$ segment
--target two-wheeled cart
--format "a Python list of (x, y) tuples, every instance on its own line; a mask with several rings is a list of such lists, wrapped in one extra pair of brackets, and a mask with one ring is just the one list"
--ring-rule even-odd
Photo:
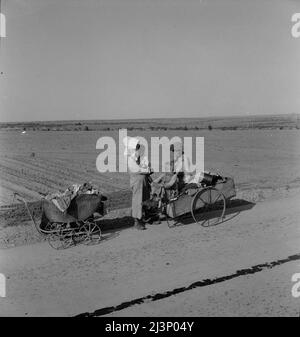
[[(174, 197), (166, 198), (160, 202), (160, 210), (165, 216), (169, 226), (170, 227), (182, 222), (182, 220), (188, 217), (192, 218), (195, 222), (200, 224), (203, 226), (209, 226), (216, 225), (224, 221), (226, 213), (226, 206), (231, 198), (236, 196), (235, 184), (233, 179), (229, 177), (223, 177), (219, 175), (205, 174), (203, 180), (198, 184), (192, 184), (188, 185)], [(167, 191), (163, 194), (168, 195)]]

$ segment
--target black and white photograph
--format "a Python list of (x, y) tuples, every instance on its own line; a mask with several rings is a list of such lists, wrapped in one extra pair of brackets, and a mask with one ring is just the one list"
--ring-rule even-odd
[(169, 334), (182, 336), (197, 332), (200, 317), (300, 317), (300, 0), (0, 0), (0, 317), (56, 317), (99, 318), (99, 332), (109, 335)]

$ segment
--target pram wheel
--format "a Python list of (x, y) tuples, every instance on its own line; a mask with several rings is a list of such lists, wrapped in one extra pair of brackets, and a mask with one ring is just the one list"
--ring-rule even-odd
[(90, 245), (99, 243), (101, 239), (101, 235), (102, 235), (100, 226), (93, 221), (89, 220), (87, 220), (80, 228), (80, 233), (82, 233), (83, 237), (83, 243), (87, 245)]
[(51, 247), (58, 250), (67, 248), (71, 246), (74, 242), (73, 238), (74, 234), (73, 230), (70, 230), (70, 231), (63, 233), (53, 233), (48, 236), (48, 242)]

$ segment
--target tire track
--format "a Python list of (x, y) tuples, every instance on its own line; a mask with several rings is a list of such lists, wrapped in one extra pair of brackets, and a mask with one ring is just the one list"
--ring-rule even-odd
[(204, 279), (193, 283), (186, 287), (175, 288), (175, 289), (161, 293), (159, 293), (138, 298), (130, 301), (124, 302), (116, 306), (106, 307), (96, 310), (91, 313), (86, 312), (75, 316), (77, 317), (92, 317), (103, 316), (113, 312), (120, 311), (138, 304), (142, 304), (146, 301), (155, 301), (159, 300), (181, 293), (197, 288), (211, 285), (227, 281), (236, 278), (247, 275), (254, 274), (260, 272), (264, 270), (271, 269), (282, 264), (293, 261), (300, 260), (300, 253), (298, 254), (292, 255), (287, 258), (261, 264), (256, 265), (249, 268), (238, 270), (232, 274), (211, 279)]

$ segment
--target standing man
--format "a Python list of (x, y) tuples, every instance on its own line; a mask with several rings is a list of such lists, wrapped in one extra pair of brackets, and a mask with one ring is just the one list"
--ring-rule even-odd
[(132, 216), (134, 219), (134, 225), (136, 229), (140, 230), (144, 230), (146, 229), (145, 225), (143, 221), (143, 201), (150, 199), (150, 194), (151, 188), (150, 183), (151, 179), (150, 176), (151, 172), (149, 163), (147, 159), (143, 154), (143, 151), (138, 139), (131, 137), (127, 137), (124, 139), (125, 149), (125, 154), (128, 158), (128, 165), (130, 177), (130, 186), (132, 190)]

